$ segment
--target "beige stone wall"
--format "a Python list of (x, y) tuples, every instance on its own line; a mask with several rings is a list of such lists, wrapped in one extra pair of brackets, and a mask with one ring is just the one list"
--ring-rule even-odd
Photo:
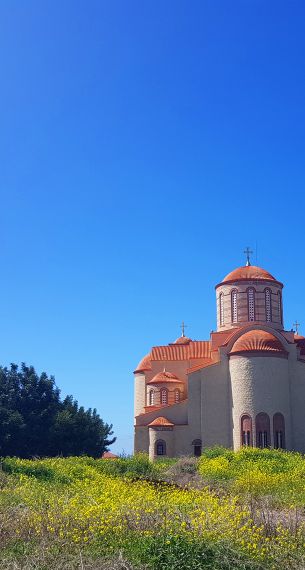
[(216, 445), (221, 445), (228, 447), (232, 447), (232, 428), (230, 400), (228, 360), (225, 355), (218, 364), (205, 368), (201, 372), (201, 437), (204, 448)]
[(148, 429), (149, 428), (140, 426), (141, 427), (135, 427), (134, 436), (134, 451), (135, 453), (144, 452), (148, 453), (149, 449), (149, 436)]
[(292, 449), (305, 454), (305, 362), (300, 361), (295, 358), (290, 363), (291, 385), (291, 399), (292, 421), (292, 431), (293, 435), (292, 440)]
[(273, 431), (272, 427), (273, 419), (273, 415), (277, 412), (283, 413), (285, 419), (286, 447), (290, 450), (292, 445), (291, 430), (291, 416), (290, 393), (289, 368), (287, 359), (271, 356), (234, 356), (230, 358), (229, 368), (230, 370), (233, 429), (233, 441), (234, 449), (239, 449), (241, 444), (240, 419), (243, 414), (248, 414), (252, 417), (253, 433), (253, 439), (254, 445), (256, 445), (255, 422), (255, 418), (258, 413), (263, 412), (267, 413), (270, 417), (271, 437), (271, 445), (273, 445)]
[(185, 400), (178, 404), (173, 405), (169, 406), (164, 406), (157, 409), (153, 411), (140, 415), (136, 417), (136, 425), (147, 425), (156, 418), (160, 416), (164, 416), (170, 421), (175, 424), (187, 424), (187, 405), (188, 401)]
[(146, 390), (145, 373), (136, 373), (134, 376), (134, 415), (136, 416), (144, 412), (144, 407), (146, 404)]
[[(253, 322), (265, 324), (279, 330), (283, 329), (282, 317), (279, 310), (278, 297), (278, 292), (283, 291), (280, 285), (273, 282), (255, 280), (242, 282), (238, 281), (236, 283), (219, 285), (216, 290), (217, 316), (217, 331), (227, 330), (237, 326), (243, 325), (248, 322), (248, 311), (247, 290), (251, 287), (255, 289), (255, 294), (256, 320)], [(265, 291), (266, 287), (271, 289), (272, 322), (266, 322)], [(237, 290), (237, 323), (232, 323), (231, 293), (234, 289)], [(219, 298), (221, 293), (223, 293), (224, 311), (224, 324), (220, 325), (220, 307)]]
[(148, 428), (149, 434), (149, 457), (152, 461), (157, 457), (156, 452), (156, 444), (158, 440), (164, 441), (166, 445), (166, 457), (175, 457), (174, 440), (174, 434), (172, 428), (159, 428), (151, 427)]

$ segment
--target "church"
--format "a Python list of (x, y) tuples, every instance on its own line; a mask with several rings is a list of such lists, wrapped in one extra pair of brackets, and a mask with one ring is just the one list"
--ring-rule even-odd
[(266, 270), (250, 264), (248, 248), (246, 265), (230, 272), (216, 287), (217, 331), (211, 333), (209, 340), (193, 340), (185, 335), (183, 326), (181, 337), (165, 346), (154, 346), (138, 365), (134, 373), (135, 437), (135, 452), (147, 452), (152, 460), (159, 456), (200, 455), (202, 448), (218, 445), (237, 450), (242, 446), (271, 447), (305, 452), (305, 337), (292, 330), (284, 330), (282, 284)]

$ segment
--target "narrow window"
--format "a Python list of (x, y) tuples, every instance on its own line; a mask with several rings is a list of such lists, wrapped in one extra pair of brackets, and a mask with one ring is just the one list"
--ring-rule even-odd
[(270, 446), (270, 421), (269, 416), (265, 413), (259, 413), (256, 417), (256, 445), (261, 448), (266, 448)]
[(161, 389), (161, 403), (162, 405), (166, 405), (168, 402), (168, 392), (166, 388), (162, 388), (164, 389)]
[(273, 417), (273, 423), (274, 443), (274, 447), (278, 449), (285, 449), (285, 422), (283, 414), (279, 413), (275, 413)]
[(156, 443), (156, 454), (157, 456), (161, 456), (166, 455), (166, 443), (162, 440), (158, 440)]
[(180, 391), (179, 389), (175, 389), (175, 403), (179, 403), (180, 399)]
[(253, 288), (249, 288), (247, 294), (248, 292), (248, 320), (251, 321), (255, 321), (255, 291)]
[(222, 292), (219, 297), (219, 303), (220, 321), (220, 326), (224, 325), (224, 296)]
[(271, 322), (272, 320), (272, 316), (271, 297), (271, 291), (270, 289), (266, 289), (265, 292), (265, 302), (266, 316), (266, 320), (267, 322)]
[(151, 389), (149, 393), (149, 404), (150, 406), (154, 405), (154, 391)]
[(237, 323), (237, 291), (236, 289), (232, 291), (231, 296), (231, 303), (232, 323)]
[(246, 414), (241, 417), (241, 444), (244, 446), (248, 446), (246, 447), (252, 446), (252, 420), (250, 416)]
[(283, 321), (282, 304), (282, 298), (280, 290), (278, 293), (278, 305), (279, 321), (282, 325)]

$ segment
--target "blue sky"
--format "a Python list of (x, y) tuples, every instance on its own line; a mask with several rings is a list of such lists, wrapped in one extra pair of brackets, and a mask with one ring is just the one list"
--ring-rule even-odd
[(179, 334), (182, 319), (188, 324), (187, 334), (195, 339), (207, 339), (215, 324), (215, 286), (228, 271), (244, 263), (243, 249), (248, 245), (258, 252), (253, 259), (285, 283), (284, 297), (285, 323), (289, 330), (297, 317), (305, 334), (304, 278), (305, 88), (304, 2), (275, 0), (133, 1), (0, 1), (0, 190), (1, 196), (0, 363), (25, 362), (54, 375), (63, 394), (72, 393), (82, 405), (96, 407), (103, 418), (113, 424), (118, 439), (113, 451), (132, 451), (133, 417), (133, 369), (152, 345), (171, 343)]

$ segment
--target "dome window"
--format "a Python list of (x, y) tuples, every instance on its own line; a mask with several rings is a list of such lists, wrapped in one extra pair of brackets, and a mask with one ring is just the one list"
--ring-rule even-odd
[(248, 320), (251, 321), (255, 321), (255, 292), (254, 288), (250, 288), (247, 293), (248, 299)]
[(237, 291), (235, 288), (231, 293), (231, 299), (232, 323), (237, 323), (238, 319), (237, 318)]
[(265, 292), (265, 300), (266, 316), (266, 320), (267, 322), (271, 322), (272, 320), (272, 316), (271, 297), (271, 291), (270, 289), (266, 289)]
[(154, 405), (154, 391), (151, 389), (149, 392), (149, 405), (152, 406)]
[(167, 405), (168, 403), (168, 390), (166, 388), (162, 388), (161, 391), (161, 404), (163, 405)]
[(224, 297), (223, 293), (220, 293), (219, 298), (219, 308), (220, 322), (220, 326), (224, 325)]
[(175, 393), (174, 395), (175, 399), (175, 403), (179, 403), (180, 401), (180, 391), (179, 389), (175, 389)]
[(282, 298), (281, 293), (282, 292), (278, 291), (278, 305), (279, 321), (282, 325), (283, 321), (282, 304)]

